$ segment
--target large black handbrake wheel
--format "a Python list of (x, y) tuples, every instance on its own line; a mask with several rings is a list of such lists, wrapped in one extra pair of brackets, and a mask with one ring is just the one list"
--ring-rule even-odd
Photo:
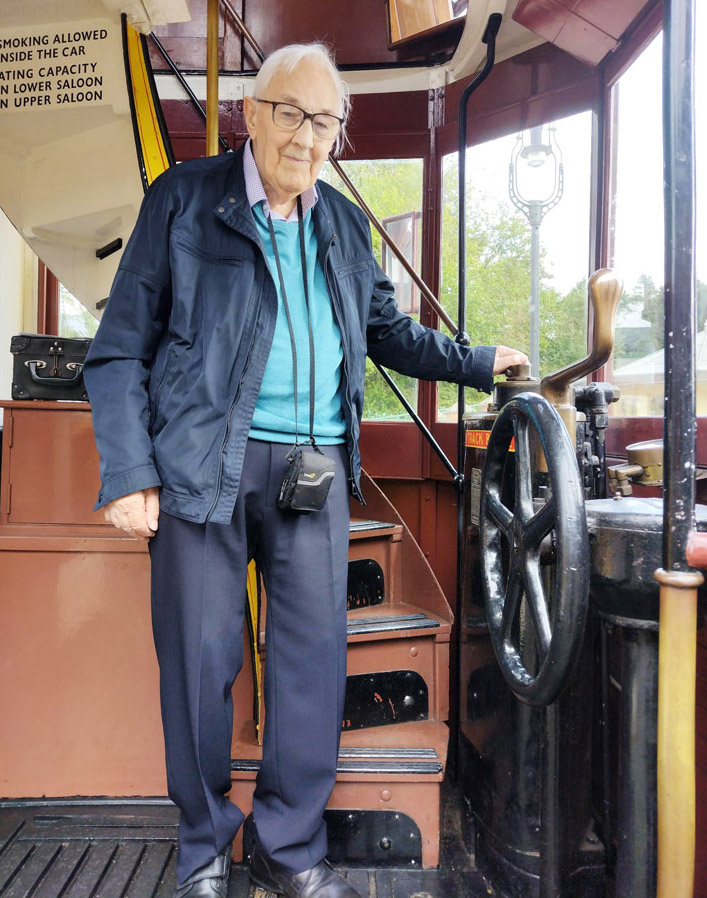
[[(554, 702), (568, 683), (581, 650), (588, 607), (589, 577), (589, 549), (583, 490), (574, 448), (562, 420), (552, 405), (539, 395), (524, 392), (504, 405), (490, 433), (483, 475), (480, 514), (481, 570), (487, 620), (495, 654), (506, 682), (517, 698), (533, 706), (542, 707)], [(548, 473), (544, 505), (542, 498), (534, 497), (534, 471), (538, 444), (542, 447)], [(513, 501), (504, 504), (504, 471), (514, 463)]]

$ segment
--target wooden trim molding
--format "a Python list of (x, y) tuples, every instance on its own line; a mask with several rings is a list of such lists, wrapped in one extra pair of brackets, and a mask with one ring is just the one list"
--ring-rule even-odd
[(38, 265), (38, 292), (37, 315), (37, 333), (53, 335), (58, 334), (59, 324), (59, 281), (40, 259)]

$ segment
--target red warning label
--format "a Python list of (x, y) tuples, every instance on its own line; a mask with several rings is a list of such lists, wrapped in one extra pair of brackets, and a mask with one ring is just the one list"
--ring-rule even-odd
[[(465, 446), (473, 448), (486, 449), (488, 445), (490, 434), (490, 430), (467, 430), (465, 433)], [(509, 451), (515, 451), (515, 442), (513, 437), (509, 447)]]

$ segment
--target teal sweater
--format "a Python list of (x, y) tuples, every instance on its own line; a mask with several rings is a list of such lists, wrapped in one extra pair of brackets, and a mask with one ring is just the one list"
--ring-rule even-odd
[[(341, 378), (343, 351), (340, 331), (334, 319), (331, 299), (317, 254), (317, 246), (311, 212), (304, 215), (304, 226), (310, 311), (314, 341), (315, 371), (315, 403), (314, 436), (322, 445), (345, 442), (345, 425), (341, 405)], [(249, 434), (250, 438), (285, 443), (295, 443), (295, 421), (293, 365), (291, 342), (268, 224), (260, 202), (253, 207), (253, 214), (278, 293), (278, 313), (275, 331)], [(297, 353), (298, 431), (300, 442), (309, 436), (310, 355), (306, 308), (299, 243), (298, 222), (288, 222), (272, 219), (294, 333)]]

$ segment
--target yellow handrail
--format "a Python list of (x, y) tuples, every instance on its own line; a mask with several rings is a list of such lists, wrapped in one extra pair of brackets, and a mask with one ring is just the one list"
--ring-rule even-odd
[(218, 111), (218, 84), (219, 72), (218, 49), (219, 17), (219, 0), (208, 0), (207, 15), (207, 59), (206, 142), (206, 156), (218, 155), (219, 150)]
[(681, 572), (658, 569), (654, 574), (660, 585), (660, 608), (658, 692), (657, 798), (658, 802), (658, 859), (657, 898), (693, 898), (695, 846), (695, 709), (697, 588), (705, 579), (699, 571)]

